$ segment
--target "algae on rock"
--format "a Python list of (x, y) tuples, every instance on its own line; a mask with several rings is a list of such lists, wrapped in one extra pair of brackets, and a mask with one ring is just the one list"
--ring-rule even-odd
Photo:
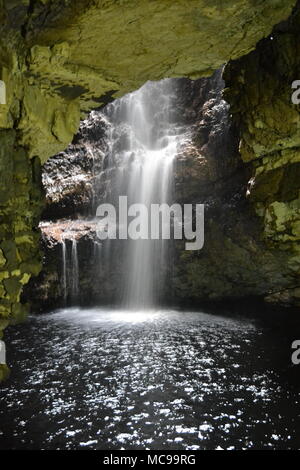
[(234, 120), (241, 130), (240, 152), (244, 162), (252, 162), (252, 176), (249, 182), (248, 193), (249, 200), (253, 203), (264, 224), (264, 237), (270, 247), (288, 255), (287, 264), (291, 281), (288, 291), (283, 289), (269, 294), (268, 299), (277, 302), (281, 297), (283, 301), (300, 305), (300, 192), (300, 108), (292, 102), (292, 82), (300, 76), (300, 11), (298, 7), (288, 20), (275, 27), (270, 37), (261, 41), (252, 53), (236, 61), (230, 62), (225, 69), (226, 90), (224, 95), (230, 104)]

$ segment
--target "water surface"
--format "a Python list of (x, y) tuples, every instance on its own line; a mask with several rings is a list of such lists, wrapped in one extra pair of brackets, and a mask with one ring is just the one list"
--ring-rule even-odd
[(111, 310), (70, 308), (39, 316), (32, 316), (27, 323), (7, 330), (6, 339), (9, 364), (12, 368), (12, 377), (0, 389), (0, 448), (29, 449), (188, 449), (277, 449), (300, 448), (300, 390), (288, 379), (290, 366), (284, 342), (278, 334), (254, 321), (229, 318), (196, 312), (162, 311), (134, 312)]

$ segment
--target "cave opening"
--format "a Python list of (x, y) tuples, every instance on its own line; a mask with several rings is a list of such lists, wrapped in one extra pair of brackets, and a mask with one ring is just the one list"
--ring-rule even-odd
[[(56, 307), (75, 305), (115, 305), (137, 309), (180, 304), (175, 285), (176, 272), (185, 246), (181, 240), (162, 239), (163, 223), (168, 222), (160, 212), (157, 227), (151, 227), (153, 211), (148, 213), (145, 220), (149, 232), (158, 231), (157, 240), (145, 240), (145, 234), (141, 233), (142, 224), (137, 221), (133, 222), (138, 230), (134, 240), (106, 237), (102, 241), (98, 236), (99, 220), (96, 216), (98, 204), (109, 204), (116, 208), (119, 198), (126, 196), (128, 206), (143, 204), (147, 209), (153, 206), (184, 207), (200, 204), (203, 199), (213, 198), (218, 191), (215, 182), (225, 169), (233, 174), (239, 165), (237, 147), (237, 138), (229, 121), (227, 104), (222, 98), (223, 82), (221, 69), (211, 78), (193, 81), (188, 79), (166, 79), (160, 82), (148, 82), (140, 89), (92, 112), (81, 124), (80, 129), (69, 148), (48, 160), (43, 167), (43, 182), (46, 195), (46, 204), (40, 226), (42, 233), (42, 248), (44, 252), (44, 267), (37, 279), (33, 279), (25, 289), (24, 300), (33, 299), (35, 310), (43, 311)], [(169, 234), (175, 234), (173, 212), (169, 218)], [(218, 154), (220, 144), (227, 155)], [(190, 224), (196, 225), (191, 213)], [(231, 164), (226, 165), (226, 157)]]

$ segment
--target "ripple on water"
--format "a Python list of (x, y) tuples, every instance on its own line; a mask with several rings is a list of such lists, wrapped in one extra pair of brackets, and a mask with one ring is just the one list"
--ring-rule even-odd
[(7, 339), (9, 362), (13, 369), (12, 378), (0, 390), (0, 448), (48, 448), (65, 449), (79, 448), (102, 449), (182, 449), (299, 448), (300, 414), (299, 393), (282, 380), (278, 354), (280, 346), (270, 331), (261, 329), (252, 322), (194, 312), (166, 311), (129, 312), (125, 311), (71, 308), (32, 318), (28, 323), (8, 330)]

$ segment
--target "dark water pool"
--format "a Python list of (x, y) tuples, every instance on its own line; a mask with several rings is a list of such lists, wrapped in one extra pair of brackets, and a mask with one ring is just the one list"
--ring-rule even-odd
[(12, 369), (11, 379), (0, 387), (0, 449), (7, 449), (191, 449), (300, 449), (300, 391), (297, 387), (297, 373), (300, 381), (300, 365), (297, 372), (291, 364), (288, 344), (280, 333), (258, 325), (255, 321), (227, 318), (203, 313), (168, 311), (146, 312), (126, 312), (109, 310), (72, 308), (30, 318), (27, 323), (7, 330), (6, 341), (8, 352), (8, 362)]

